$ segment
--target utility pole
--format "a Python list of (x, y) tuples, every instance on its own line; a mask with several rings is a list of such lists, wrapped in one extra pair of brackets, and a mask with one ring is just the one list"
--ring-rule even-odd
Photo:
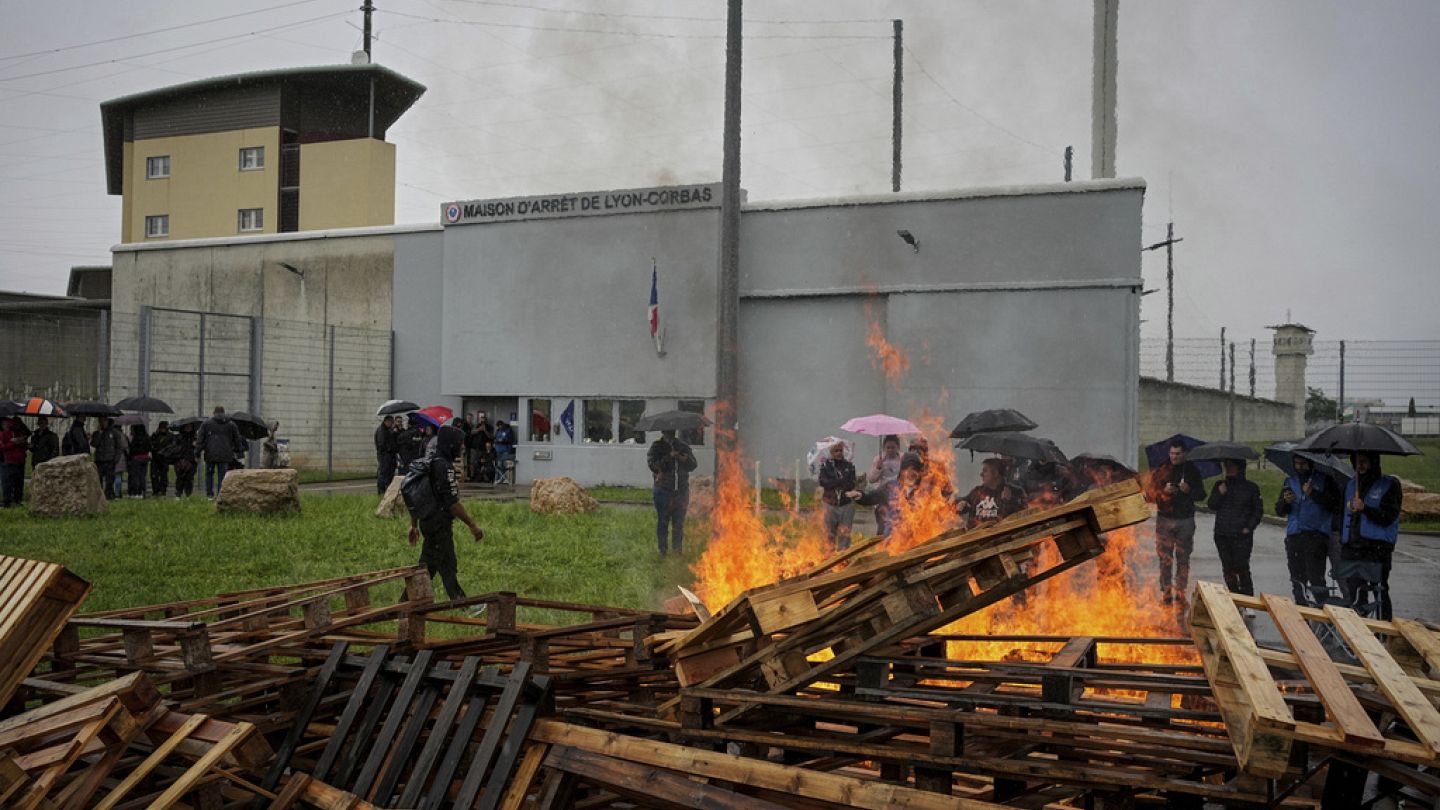
[(361, 8), (363, 15), (363, 50), (367, 56), (367, 58), (371, 56), (372, 48), (372, 14), (375, 8), (372, 0), (365, 0)]
[(1229, 343), (1229, 370), (1230, 374), (1229, 379), (1229, 441), (1235, 441), (1235, 411), (1236, 407), (1235, 400), (1235, 342)]
[[(742, 0), (728, 0), (725, 80), (719, 290), (718, 302), (716, 438), (717, 456), (738, 452), (737, 424), (738, 396), (738, 340), (741, 138)], [(722, 464), (718, 470), (723, 472), (728, 466)]]
[[(1167, 329), (1166, 364), (1167, 382), (1174, 382), (1174, 283), (1173, 246), (1184, 239), (1174, 237), (1174, 224), (1172, 220), (1167, 225), (1167, 240), (1145, 247), (1143, 251), (1151, 251), (1165, 246), (1167, 258)], [(1067, 146), (1067, 166), (1066, 179), (1069, 180), (1069, 162), (1070, 148)], [(1223, 354), (1223, 330), (1222, 332), (1222, 356)]]
[(1222, 326), (1220, 332), (1220, 346), (1221, 350), (1220, 355), (1221, 362), (1219, 387), (1222, 392), (1226, 389), (1226, 328)]
[(892, 108), (892, 192), (899, 192), (901, 188), (902, 124), (903, 78), (903, 19), (893, 19), (893, 63)]
[(1253, 337), (1250, 342), (1249, 369), (1249, 397), (1254, 398), (1256, 394), (1256, 368), (1255, 361), (1256, 341)]
[(1067, 145), (1064, 154), (1064, 181), (1068, 183), (1072, 181), (1073, 154), (1073, 146)]
[(1337, 403), (1337, 411), (1336, 418), (1337, 422), (1344, 422), (1345, 383), (1346, 371), (1346, 341), (1342, 340), (1339, 343), (1339, 393)]

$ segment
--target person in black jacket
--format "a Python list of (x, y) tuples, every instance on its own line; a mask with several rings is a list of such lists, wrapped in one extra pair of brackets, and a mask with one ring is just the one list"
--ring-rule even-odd
[(63, 455), (89, 454), (90, 450), (89, 435), (85, 427), (85, 417), (72, 417), (71, 425), (62, 438), (61, 451)]
[(37, 425), (30, 438), (30, 447), (32, 468), (59, 456), (60, 452), (60, 439), (49, 426), (47, 417), (41, 416), (37, 418)]
[(194, 479), (197, 468), (197, 430), (194, 423), (189, 423), (180, 427), (171, 443), (168, 457), (175, 470), (175, 495), (177, 499), (193, 495)]
[(143, 498), (145, 491), (151, 457), (151, 444), (149, 436), (143, 424), (131, 425), (129, 444), (126, 460), (127, 468), (128, 497), (138, 499)]
[(447, 596), (452, 600), (465, 598), (466, 594), (458, 581), (458, 565), (453, 538), (453, 520), (457, 518), (466, 524), (477, 543), (484, 538), (484, 533), (460, 501), (454, 465), (463, 444), (463, 433), (457, 428), (446, 426), (438, 429), (433, 450), (422, 462), (428, 469), (429, 484), (435, 500), (434, 509), (422, 516), (412, 512), (408, 538), (411, 547), (424, 538), (419, 564), (426, 567), (430, 577), (440, 574)]
[(992, 523), (1024, 509), (1026, 505), (1025, 497), (1019, 488), (1006, 482), (1006, 465), (1001, 459), (987, 458), (982, 463), (980, 484), (955, 503), (957, 512), (963, 515), (969, 513), (968, 523), (971, 527), (983, 523)]
[(382, 495), (386, 492), (395, 476), (398, 458), (394, 416), (387, 414), (375, 431), (374, 440), (377, 459), (377, 490)]
[(1253, 595), (1254, 591), (1250, 568), (1250, 559), (1253, 547), (1253, 532), (1263, 517), (1263, 503), (1258, 486), (1245, 477), (1245, 460), (1225, 460), (1224, 465), (1226, 478), (1215, 486), (1208, 500), (1208, 506), (1215, 512), (1214, 539), (1220, 558), (1226, 584), (1231, 592)]
[(151, 449), (150, 472), (151, 491), (153, 496), (158, 497), (166, 495), (169, 487), (169, 469), (173, 461), (172, 455), (175, 436), (169, 429), (169, 421), (160, 421), (150, 439)]
[(857, 474), (854, 464), (845, 457), (846, 447), (844, 442), (837, 441), (828, 448), (828, 457), (821, 464), (816, 477), (821, 488), (826, 536), (838, 550), (849, 549), (855, 511), (855, 501), (862, 495), (857, 489)]
[(245, 445), (237, 427), (225, 412), (224, 406), (216, 406), (212, 415), (200, 428), (198, 438), (199, 450), (203, 453), (206, 464), (205, 479), (207, 498), (214, 499), (223, 484), (223, 479), (230, 466), (235, 463), (237, 449)]
[(1152, 471), (1148, 491), (1158, 507), (1155, 527), (1156, 549), (1160, 564), (1159, 583), (1164, 604), (1183, 603), (1186, 598), (1191, 555), (1193, 551), (1195, 529), (1194, 504), (1205, 497), (1204, 481), (1197, 467), (1186, 459), (1186, 448), (1178, 439), (1169, 444), (1167, 461)]
[(412, 414), (408, 419), (408, 424), (405, 430), (401, 431), (396, 438), (396, 449), (400, 471), (408, 468), (410, 464), (426, 455), (426, 449), (429, 438), (427, 427)]
[(678, 554), (683, 553), (684, 523), (688, 509), (688, 474), (697, 468), (698, 463), (689, 445), (677, 438), (674, 430), (663, 430), (660, 437), (647, 450), (647, 464), (653, 476), (653, 500), (657, 516), (656, 535), (660, 556), (667, 554), (667, 533), (669, 537), (668, 546)]

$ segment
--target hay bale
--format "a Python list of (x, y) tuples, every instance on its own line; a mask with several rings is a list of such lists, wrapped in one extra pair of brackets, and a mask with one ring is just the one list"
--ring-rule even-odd
[(271, 514), (297, 512), (301, 510), (298, 488), (298, 471), (294, 469), (242, 469), (227, 473), (215, 502), (216, 512), (247, 512), (257, 514)]
[(105, 513), (108, 509), (96, 467), (87, 454), (78, 454), (58, 457), (35, 467), (30, 490), (29, 510), (34, 515), (56, 517)]
[(599, 504), (585, 489), (568, 476), (548, 479), (535, 479), (531, 486), (530, 507), (533, 512), (543, 514), (570, 514), (589, 513), (598, 510)]
[(401, 491), (401, 486), (404, 480), (405, 475), (395, 475), (382, 497), (379, 505), (375, 511), (375, 516), (385, 518), (408, 515), (408, 509), (404, 501)]

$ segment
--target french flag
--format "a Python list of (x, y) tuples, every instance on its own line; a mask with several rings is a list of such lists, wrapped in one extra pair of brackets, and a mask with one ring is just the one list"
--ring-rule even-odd
[(650, 292), (648, 310), (648, 319), (651, 336), (656, 343), (658, 351), (659, 343), (659, 317), (658, 294), (658, 269), (652, 258), (652, 284)]

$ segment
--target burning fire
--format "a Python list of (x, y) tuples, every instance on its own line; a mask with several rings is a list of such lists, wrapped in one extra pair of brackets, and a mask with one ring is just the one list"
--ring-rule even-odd
[[(1108, 533), (1105, 552), (1091, 565), (1081, 565), (944, 628), (941, 633), (964, 635), (1023, 635), (1144, 637), (1184, 635), (1176, 609), (1161, 604), (1152, 526), (1144, 524)], [(719, 454), (710, 543), (694, 569), (698, 590), (713, 611), (743, 592), (809, 570), (834, 553), (818, 516), (805, 517), (798, 511), (768, 520), (753, 511), (754, 493), (747, 484), (739, 449)], [(890, 537), (880, 548), (892, 554), (902, 553), (962, 524), (952, 502), (954, 458), (942, 416), (928, 407), (910, 419), (934, 440), (919, 481), (899, 491), (893, 504), (897, 513)], [(996, 660), (1011, 659), (1048, 660), (1056, 645), (1036, 645), (1035, 649), (1017, 649), (1013, 642), (965, 642), (950, 643), (949, 654), (952, 658)], [(1106, 661), (1129, 663), (1194, 663), (1193, 653), (1185, 647), (1105, 645)], [(911, 365), (905, 351), (888, 343), (879, 324), (872, 317), (867, 340), (875, 367), (882, 369), (891, 385), (898, 385)], [(1098, 486), (1119, 481), (1117, 474), (1102, 468), (1087, 471)], [(1035, 565), (1043, 568), (1055, 549), (1045, 544)], [(1041, 508), (1057, 505), (1059, 498), (1051, 496), (1030, 503)], [(868, 465), (856, 464), (862, 474)]]

